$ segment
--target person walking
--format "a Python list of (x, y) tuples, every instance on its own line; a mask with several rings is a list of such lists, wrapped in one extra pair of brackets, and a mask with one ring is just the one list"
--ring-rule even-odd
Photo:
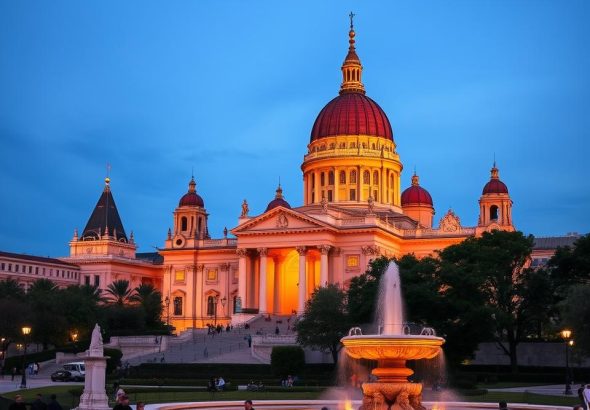
[(62, 406), (57, 402), (55, 393), (50, 396), (50, 400), (47, 406), (47, 410), (63, 410)]
[(11, 371), (11, 381), (14, 381), (15, 376), (17, 371), (17, 368), (15, 367), (13, 367)]
[(249, 400), (249, 399), (244, 402), (244, 410), (255, 410), (255, 407), (254, 409), (252, 400)]
[(584, 390), (583, 389), (583, 394), (584, 402), (586, 409), (590, 409), (590, 384), (586, 384), (586, 386)]

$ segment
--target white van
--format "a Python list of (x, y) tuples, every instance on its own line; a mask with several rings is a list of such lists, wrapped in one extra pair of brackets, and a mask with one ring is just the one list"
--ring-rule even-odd
[(63, 365), (63, 369), (70, 372), (71, 374), (71, 378), (75, 381), (83, 381), (85, 378), (85, 366), (84, 362), (72, 362)]

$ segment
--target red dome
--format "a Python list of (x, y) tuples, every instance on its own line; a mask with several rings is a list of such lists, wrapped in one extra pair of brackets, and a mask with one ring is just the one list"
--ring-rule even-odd
[(393, 133), (389, 120), (384, 112), (377, 103), (370, 98), (359, 92), (345, 92), (330, 101), (321, 111), (315, 121), (311, 134), (310, 142), (324, 137), (342, 135), (365, 135), (376, 136), (393, 140)]
[(204, 207), (204, 202), (202, 198), (202, 197), (197, 194), (192, 192), (188, 192), (181, 198), (179, 202), (179, 206), (195, 206)]
[(401, 206), (412, 205), (426, 205), (433, 206), (433, 202), (431, 196), (427, 190), (423, 188), (418, 185), (414, 185), (404, 190), (401, 196)]
[(508, 189), (506, 185), (501, 181), (498, 179), (492, 179), (484, 186), (482, 194), (508, 194)]
[(193, 206), (204, 207), (204, 202), (201, 196), (196, 193), (196, 183), (193, 176), (189, 183), (189, 188), (187, 193), (182, 196), (179, 202), (179, 206)]
[(281, 206), (288, 209), (292, 209), (289, 203), (283, 198), (282, 191), (280, 184), (279, 185), (276, 190), (276, 194), (274, 200), (270, 201), (266, 208), (265, 212), (267, 212), (279, 206)]

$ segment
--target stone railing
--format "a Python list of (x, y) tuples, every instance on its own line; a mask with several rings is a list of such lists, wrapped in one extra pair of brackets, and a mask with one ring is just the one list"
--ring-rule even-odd
[(237, 246), (237, 239), (233, 238), (225, 238), (223, 239), (207, 239), (200, 241), (199, 246), (200, 247), (218, 247)]

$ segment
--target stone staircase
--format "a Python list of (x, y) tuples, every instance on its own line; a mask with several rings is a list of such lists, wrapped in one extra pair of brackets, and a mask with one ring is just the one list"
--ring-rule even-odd
[(168, 347), (165, 351), (133, 357), (126, 361), (131, 365), (138, 365), (142, 363), (191, 363), (204, 362), (213, 363), (217, 361), (222, 362), (245, 363), (262, 363), (252, 356), (248, 344), (248, 338), (257, 335), (275, 334), (277, 326), (281, 335), (293, 334), (292, 327), (294, 317), (270, 315), (270, 321), (268, 316), (255, 318), (249, 322), (247, 326), (238, 326), (228, 332), (224, 329), (221, 333), (212, 335), (207, 334), (207, 329), (188, 329), (175, 337), (171, 337), (168, 343)]

